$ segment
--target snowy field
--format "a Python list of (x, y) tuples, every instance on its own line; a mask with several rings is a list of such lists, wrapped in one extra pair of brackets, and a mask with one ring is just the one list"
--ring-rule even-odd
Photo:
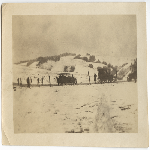
[(14, 124), (14, 129), (15, 133), (114, 133), (134, 133), (138, 132), (138, 110), (137, 87), (137, 83), (131, 82), (119, 82), (117, 83), (94, 84), (88, 85), (74, 85), (56, 86), (48, 87), (50, 86), (32, 87), (30, 89), (26, 87), (20, 88), (18, 86), (14, 92), (14, 106), (13, 110)]
[[(54, 70), (50, 71), (49, 70), (36, 68), (28, 67), (20, 65), (14, 65), (13, 68), (13, 83), (17, 83), (17, 79), (20, 78), (21, 78), (22, 82), (22, 84), (27, 84), (27, 79), (29, 76), (32, 80), (31, 86), (32, 84), (37, 86), (37, 80), (39, 77), (40, 81), (40, 85), (42, 84), (41, 81), (42, 78), (44, 78), (43, 83), (45, 85), (53, 84), (57, 84), (56, 76), (59, 77), (59, 73), (61, 73), (64, 71), (58, 69), (61, 69), (56, 67), (54, 68), (58, 70)], [(71, 74), (69, 75), (72, 76), (72, 73), (75, 78), (76, 78), (78, 83), (89, 83), (89, 79), (88, 72), (89, 71), (90, 78), (90, 82), (93, 83), (94, 83), (94, 73), (98, 74), (96, 66), (94, 69), (87, 66), (80, 66), (76, 67), (76, 68), (75, 72), (67, 72)], [(49, 81), (49, 75), (50, 77), (50, 84)], [(64, 67), (62, 64), (62, 68)]]

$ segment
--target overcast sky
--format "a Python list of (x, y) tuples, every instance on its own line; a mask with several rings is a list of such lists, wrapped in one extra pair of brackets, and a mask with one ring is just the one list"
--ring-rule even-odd
[(136, 15), (108, 15), (82, 16), (67, 16), (13, 16), (13, 27), (12, 31), (13, 45), (13, 61), (16, 62), (23, 60), (27, 60), (36, 58), (40, 56), (48, 56), (55, 55), (66, 52), (70, 52), (80, 54), (84, 53), (88, 53), (96, 55), (108, 56), (125, 57), (137, 57), (137, 38), (136, 19)]

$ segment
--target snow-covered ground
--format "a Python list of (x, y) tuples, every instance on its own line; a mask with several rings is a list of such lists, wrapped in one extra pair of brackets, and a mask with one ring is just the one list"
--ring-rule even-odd
[[(22, 63), (18, 65), (14, 64), (13, 67), (13, 83), (17, 83), (18, 82), (17, 79), (20, 78), (21, 78), (22, 84), (27, 84), (27, 79), (29, 76), (31, 80), (32, 78), (32, 83), (30, 84), (37, 84), (37, 79), (39, 78), (41, 85), (42, 79), (43, 78), (44, 78), (43, 82), (44, 86), (45, 84), (49, 85), (51, 82), (51, 84), (57, 84), (56, 75), (57, 77), (59, 73), (63, 73), (64, 71), (64, 67), (66, 66), (70, 66), (68, 67), (74, 66), (75, 68), (74, 72), (69, 72), (71, 77), (73, 73), (73, 76), (77, 79), (77, 83), (89, 83), (89, 77), (90, 75), (90, 82), (93, 83), (94, 83), (94, 74), (96, 74), (98, 75), (97, 67), (105, 67), (105, 65), (101, 63), (87, 62), (81, 59), (74, 59), (74, 56), (65, 56), (67, 57), (62, 57), (61, 56), (60, 61), (48, 61), (40, 66), (40, 68), (36, 66), (39, 62), (37, 61), (33, 63), (29, 66), (26, 66), (26, 63)], [(121, 80), (126, 81), (127, 79), (127, 77), (130, 72), (130, 67), (131, 61), (133, 64), (133, 60), (132, 62), (131, 59), (123, 58), (123, 61), (126, 62), (130, 60), (130, 62), (123, 67), (122, 66), (118, 72), (118, 79)], [(105, 57), (105, 59), (108, 58), (111, 60), (116, 60), (113, 58)], [(93, 65), (93, 68), (90, 68), (89, 66), (90, 64)], [(50, 83), (49, 82), (49, 75), (50, 77)], [(88, 77), (88, 73), (89, 71), (89, 76)], [(102, 56), (101, 59), (99, 60), (102, 60)]]
[[(18, 65), (13, 64), (13, 83), (17, 83), (17, 79), (21, 78), (23, 84), (27, 84), (27, 79), (29, 76), (32, 80), (31, 89), (26, 87), (20, 87), (16, 86), (16, 90), (14, 90), (14, 109), (13, 113), (14, 119), (14, 125), (15, 133), (63, 133), (67, 132), (86, 133), (100, 133), (98, 132), (110, 133), (114, 132), (117, 133), (121, 132), (132, 133), (138, 132), (138, 110), (137, 87), (137, 83), (131, 82), (122, 82), (127, 80), (127, 76), (130, 72), (130, 67), (131, 61), (125, 58), (121, 61), (113, 58), (107, 58), (110, 63), (114, 61), (116, 63), (120, 62), (121, 66), (124, 63), (129, 63), (118, 70), (118, 74), (125, 74), (124, 78), (120, 80), (121, 82), (115, 83), (95, 84), (94, 83), (94, 73), (98, 74), (97, 67), (104, 67), (105, 65), (100, 63), (86, 62), (81, 59), (74, 59), (74, 56), (68, 56), (66, 57), (61, 57), (60, 61), (55, 62), (53, 61), (49, 61), (41, 65), (39, 69), (37, 66), (38, 62), (33, 63), (27, 67), (27, 63), (23, 63)], [(60, 73), (64, 72), (64, 66), (74, 66), (75, 68), (74, 72), (70, 72), (70, 74), (77, 78), (78, 85), (53, 86), (53, 85), (57, 84), (56, 77)], [(41, 79), (44, 78), (43, 85), (48, 84), (46, 85), (52, 84), (52, 86), (42, 86), (38, 87), (32, 86), (32, 85), (37, 84), (38, 77), (41, 85)], [(94, 84), (80, 84), (81, 83), (89, 83), (89, 76), (90, 76), (90, 82)], [(93, 68), (89, 68), (89, 64), (93, 64)], [(88, 70), (90, 72), (88, 77)], [(50, 77), (50, 83), (49, 82), (49, 75)], [(103, 57), (100, 58), (100, 62)], [(105, 61), (107, 62), (105, 57)]]
[(13, 83), (17, 83), (17, 79), (20, 78), (21, 78), (22, 82), (22, 84), (27, 84), (27, 81), (26, 81), (29, 76), (32, 80), (32, 84), (37, 84), (37, 78), (39, 78), (40, 79), (40, 83), (41, 82), (41, 78), (44, 77), (44, 84), (49, 84), (49, 76), (51, 76), (51, 84), (56, 84), (56, 80), (53, 78), (56, 78), (56, 73), (52, 73), (51, 71), (45, 69), (33, 68), (19, 65), (15, 65), (14, 63), (13, 68)]
[(121, 66), (125, 63), (129, 63), (130, 64), (134, 62), (134, 59), (136, 59), (136, 57), (111, 57), (113, 56), (109, 57), (111, 56), (106, 56), (96, 55), (96, 60), (98, 60), (98, 59), (102, 62), (103, 61), (107, 62), (107, 65), (109, 63), (113, 65), (114, 66)]
[[(70, 72), (70, 76), (71, 75), (73, 74), (76, 79), (77, 77), (77, 82), (80, 83), (87, 83), (89, 82), (88, 71), (91, 79), (91, 83), (94, 82), (94, 75), (95, 73), (98, 74), (97, 69), (97, 67), (102, 67), (106, 65), (102, 64), (101, 64), (89, 62), (85, 62), (84, 60), (78, 59), (74, 59), (73, 60), (74, 56), (68, 56), (66, 57), (61, 57), (60, 61), (55, 62), (53, 61), (48, 61), (48, 62), (41, 65), (40, 68), (36, 68), (38, 67), (36, 66), (38, 62), (35, 62), (33, 63), (29, 66), (28, 67), (23, 64), (16, 65), (15, 63), (13, 66), (13, 83), (17, 83), (17, 79), (20, 78), (21, 78), (22, 82), (22, 84), (27, 84), (27, 79), (29, 76), (32, 80), (32, 84), (37, 84), (37, 79), (39, 78), (41, 83), (41, 79), (43, 76), (44, 80), (44, 83), (42, 84), (49, 84), (49, 75), (51, 84), (57, 84), (56, 77), (60, 73), (64, 72), (64, 67), (67, 66), (74, 66), (75, 68), (74, 72)], [(91, 64), (93, 65), (93, 68), (88, 67), (90, 63)], [(42, 68), (44, 69), (41, 69)]]
[[(62, 71), (57, 70), (56, 72), (47, 70), (46, 69), (32, 68), (24, 66), (18, 65), (14, 65), (13, 72), (13, 83), (17, 83), (17, 79), (20, 78), (21, 78), (22, 82), (22, 84), (27, 84), (27, 81), (26, 81), (29, 76), (32, 80), (31, 86), (33, 84), (37, 84), (37, 80), (39, 77), (40, 81), (40, 85), (41, 83), (42, 76), (44, 79), (43, 84), (49, 84), (49, 75), (50, 77), (50, 83), (53, 84), (57, 84), (56, 76), (58, 76), (58, 74), (64, 72)], [(95, 69), (90, 68), (88, 69), (88, 67), (85, 67), (81, 68), (80, 72), (84, 72), (81, 74), (77, 72), (70, 72), (70, 75), (74, 74), (73, 75), (76, 79), (77, 77), (77, 82), (80, 83), (88, 83), (89, 81), (88, 71), (89, 71), (89, 74), (91, 79), (91, 83), (95, 82), (94, 81), (94, 73), (97, 73), (97, 70)]]
[(31, 89), (25, 87), (19, 88), (18, 86), (15, 92), (14, 90), (14, 109), (13, 107), (14, 129), (15, 133), (64, 133), (69, 132), (84, 133), (110, 133), (114, 132), (118, 133), (120, 132), (133, 133), (138, 132), (138, 110), (137, 87), (137, 83), (131, 82), (122, 82), (118, 83), (95, 84), (87, 85), (78, 85), (54, 86), (50, 87), (46, 86), (36, 87), (31, 87)]

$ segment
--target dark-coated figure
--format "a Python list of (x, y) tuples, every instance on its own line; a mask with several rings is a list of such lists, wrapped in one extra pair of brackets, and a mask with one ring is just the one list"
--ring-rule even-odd
[(94, 80), (96, 84), (96, 79), (97, 75), (95, 73), (94, 76)]

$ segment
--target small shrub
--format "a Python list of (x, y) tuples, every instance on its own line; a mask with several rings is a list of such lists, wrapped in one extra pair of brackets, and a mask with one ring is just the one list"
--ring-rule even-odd
[(60, 57), (69, 56), (76, 56), (76, 54), (74, 53), (66, 53), (68, 52), (60, 54)]
[(123, 67), (129, 63), (125, 63), (121, 66)]
[(75, 66), (71, 66), (70, 71), (70, 72), (74, 72), (75, 68)]
[(97, 70), (102, 69), (102, 67), (97, 67)]
[(82, 59), (83, 60), (87, 62), (88, 60), (88, 58), (86, 57), (81, 57)]
[(30, 60), (27, 64), (27, 66), (29, 66), (34, 62), (36, 61), (34, 60)]
[(81, 59), (80, 55), (81, 56), (80, 54), (76, 56), (75, 55), (74, 59)]
[(107, 62), (103, 61), (102, 64), (107, 65)]
[(91, 64), (90, 63), (88, 67), (93, 68), (93, 65)]
[(102, 62), (98, 59), (99, 60), (94, 63), (100, 63)]
[(95, 56), (93, 55), (89, 57), (89, 62), (94, 62), (95, 60)]
[(64, 72), (68, 72), (68, 66), (64, 66)]

